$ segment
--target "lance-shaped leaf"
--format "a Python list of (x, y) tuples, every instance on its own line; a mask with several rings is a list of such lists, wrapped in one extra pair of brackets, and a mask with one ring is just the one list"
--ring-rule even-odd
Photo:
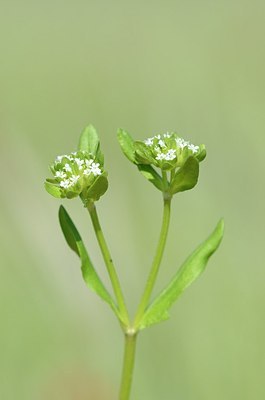
[(188, 286), (201, 275), (205, 268), (208, 260), (210, 257), (217, 249), (222, 240), (224, 228), (224, 221), (220, 220), (215, 229), (212, 233), (186, 260), (170, 283), (158, 296), (149, 307), (146, 311), (139, 325), (139, 329), (143, 329), (151, 325), (162, 321), (169, 318), (168, 310)]
[(111, 296), (106, 289), (94, 268), (92, 263), (89, 257), (84, 244), (81, 237), (69, 215), (63, 206), (60, 206), (59, 213), (59, 219), (63, 234), (70, 248), (80, 257), (81, 261), (81, 265), (82, 275), (85, 282), (87, 286), (91, 289), (103, 300), (108, 303), (118, 317), (120, 319), (121, 319), (117, 308)]
[(78, 150), (87, 152), (93, 155), (94, 156), (96, 156), (98, 151), (99, 145), (100, 144), (98, 135), (96, 130), (92, 125), (88, 125), (83, 131), (80, 136), (78, 148)]
[(117, 135), (119, 143), (124, 154), (131, 162), (136, 163), (135, 156), (134, 140), (133, 139), (125, 130), (121, 129), (119, 129)]
[(197, 159), (192, 156), (187, 159), (185, 163), (176, 173), (173, 180), (170, 184), (170, 193), (173, 194), (187, 190), (191, 189), (196, 185), (198, 181), (199, 171), (199, 163)]
[(145, 178), (146, 178), (156, 187), (161, 191), (163, 191), (164, 190), (163, 181), (161, 177), (155, 170), (152, 166), (144, 164), (139, 164), (138, 167), (139, 170)]

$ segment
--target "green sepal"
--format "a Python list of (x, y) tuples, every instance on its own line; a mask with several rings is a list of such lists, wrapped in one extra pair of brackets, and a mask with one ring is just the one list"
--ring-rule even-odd
[(99, 175), (91, 186), (85, 191), (80, 195), (86, 207), (88, 201), (96, 201), (107, 191), (108, 187), (108, 183), (107, 176), (106, 172), (101, 175)]
[(206, 149), (204, 144), (203, 144), (199, 146), (199, 151), (197, 155), (196, 156), (196, 157), (200, 163), (202, 161), (205, 159), (207, 152), (206, 154)]
[(63, 206), (60, 206), (59, 211), (59, 220), (61, 228), (67, 243), (72, 250), (80, 257), (81, 263), (81, 269), (83, 278), (87, 286), (99, 296), (103, 300), (108, 303), (115, 313), (120, 320), (121, 320), (118, 310), (111, 296), (108, 292), (95, 270), (86, 250), (85, 246), (80, 235), (75, 226), (69, 215)]
[(56, 182), (56, 181), (51, 179), (47, 179), (44, 183), (45, 188), (47, 192), (51, 195), (56, 198), (62, 198), (62, 192), (60, 188)]
[(169, 171), (175, 168), (176, 166), (176, 162), (175, 160), (169, 161), (170, 160), (165, 161), (163, 160), (161, 168), (164, 171)]
[(135, 155), (136, 163), (139, 164), (154, 164), (155, 162), (152, 152), (149, 146), (148, 146), (144, 143), (141, 141), (135, 141), (134, 143)]
[(224, 229), (224, 221), (221, 219), (212, 233), (186, 260), (166, 288), (159, 294), (148, 308), (139, 324), (139, 328), (143, 329), (156, 323), (158, 323), (169, 318), (169, 309), (187, 287), (201, 275), (204, 270), (211, 255), (216, 251), (222, 240)]
[(155, 170), (152, 166), (144, 164), (138, 164), (138, 168), (139, 170), (145, 178), (146, 178), (157, 188), (161, 191), (163, 192), (164, 191), (164, 187), (162, 178)]
[(178, 169), (173, 179), (170, 184), (169, 192), (173, 195), (173, 194), (191, 189), (196, 185), (198, 181), (199, 171), (199, 164), (198, 160), (194, 157), (190, 156), (186, 161), (182, 167)]
[(66, 198), (68, 199), (72, 199), (76, 197), (78, 197), (79, 193), (73, 191), (69, 191), (69, 189), (66, 193)]
[(119, 129), (117, 133), (118, 140), (122, 150), (124, 154), (132, 163), (136, 163), (135, 154), (134, 141), (132, 137), (124, 130), (123, 129)]

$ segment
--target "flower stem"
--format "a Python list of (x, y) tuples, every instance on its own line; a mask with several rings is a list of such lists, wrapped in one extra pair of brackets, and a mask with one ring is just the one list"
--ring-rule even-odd
[(132, 330), (125, 333), (125, 345), (124, 352), (123, 367), (121, 383), (120, 389), (119, 400), (129, 400), (131, 390), (133, 371), (134, 366), (135, 354), (137, 334), (134, 330)]
[(94, 203), (89, 203), (87, 207), (89, 212), (98, 242), (108, 272), (116, 298), (121, 316), (123, 325), (128, 327), (130, 323), (129, 322), (129, 318), (127, 309), (122, 291), (118, 277), (116, 272), (115, 267), (108, 248), (99, 220), (96, 208)]
[(150, 299), (156, 280), (162, 258), (165, 246), (169, 226), (170, 216), (170, 212), (171, 198), (164, 197), (164, 207), (162, 225), (161, 230), (156, 252), (150, 272), (146, 285), (143, 295), (141, 300), (135, 317), (134, 326), (135, 329), (138, 329), (141, 320), (143, 316)]

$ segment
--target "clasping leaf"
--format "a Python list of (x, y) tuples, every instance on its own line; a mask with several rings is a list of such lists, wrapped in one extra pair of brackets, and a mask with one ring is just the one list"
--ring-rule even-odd
[(168, 310), (187, 287), (201, 275), (205, 268), (208, 260), (210, 257), (217, 249), (222, 240), (224, 228), (224, 221), (220, 220), (215, 229), (212, 233), (186, 260), (170, 283), (158, 296), (149, 307), (146, 311), (139, 325), (139, 329), (143, 329), (154, 324), (169, 318)]
[(84, 244), (81, 237), (69, 215), (63, 206), (60, 206), (59, 213), (59, 217), (60, 225), (67, 243), (72, 250), (80, 257), (81, 263), (81, 267), (83, 278), (87, 286), (91, 289), (103, 300), (108, 303), (115, 313), (120, 320), (121, 320), (118, 310), (111, 296), (106, 289), (94, 268), (92, 263), (89, 257)]
[(176, 173), (173, 180), (170, 184), (170, 193), (173, 194), (187, 190), (191, 189), (196, 185), (198, 181), (199, 171), (199, 164), (198, 160), (194, 157), (190, 156), (186, 161), (184, 164)]

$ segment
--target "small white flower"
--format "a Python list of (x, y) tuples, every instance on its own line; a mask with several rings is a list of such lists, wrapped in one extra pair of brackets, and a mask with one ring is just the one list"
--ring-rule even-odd
[(99, 167), (99, 163), (95, 163), (93, 162), (91, 166), (91, 172), (92, 172), (94, 176), (101, 175), (102, 172), (100, 168)]
[(88, 176), (89, 175), (91, 174), (91, 169), (88, 168), (84, 170), (83, 173), (83, 174)]
[(171, 136), (172, 135), (168, 132), (164, 134), (163, 137), (166, 138), (170, 138)]
[(72, 172), (72, 169), (68, 163), (66, 164), (65, 164), (64, 168), (66, 172)]
[(62, 181), (61, 180), (60, 185), (61, 187), (67, 189), (70, 185), (70, 180), (68, 179), (66, 179)]
[(78, 166), (79, 170), (82, 170), (82, 167), (84, 163), (84, 160), (83, 160), (79, 158), (75, 158), (75, 161)]
[(157, 160), (161, 160), (165, 159), (165, 154), (161, 153), (158, 153), (156, 157)]
[(177, 146), (181, 148), (182, 149), (183, 149), (190, 144), (188, 143), (190, 142), (188, 142), (181, 138), (177, 138), (176, 141)]
[(75, 185), (80, 177), (79, 175), (72, 175), (70, 178), (70, 183), (71, 185)]
[(167, 153), (165, 155), (165, 159), (168, 160), (172, 160), (176, 158), (176, 150), (173, 149), (169, 149)]
[(159, 146), (163, 148), (163, 147), (167, 147), (166, 146), (164, 141), (160, 139), (158, 142)]
[(161, 139), (161, 135), (159, 134), (155, 136), (155, 138), (160, 139)]
[(144, 141), (147, 146), (152, 146), (153, 144), (153, 138), (149, 138)]
[(85, 163), (87, 167), (90, 167), (93, 162), (93, 160), (91, 159), (89, 160), (85, 160)]
[(64, 155), (60, 155), (62, 156), (57, 156), (55, 161), (56, 163), (60, 163), (64, 157), (67, 157)]
[(62, 171), (56, 171), (55, 176), (56, 178), (60, 178), (63, 179), (67, 177), (67, 175)]
[(189, 151), (190, 149), (193, 153), (197, 153), (199, 149), (199, 146), (193, 145), (194, 144), (190, 144), (188, 145)]

